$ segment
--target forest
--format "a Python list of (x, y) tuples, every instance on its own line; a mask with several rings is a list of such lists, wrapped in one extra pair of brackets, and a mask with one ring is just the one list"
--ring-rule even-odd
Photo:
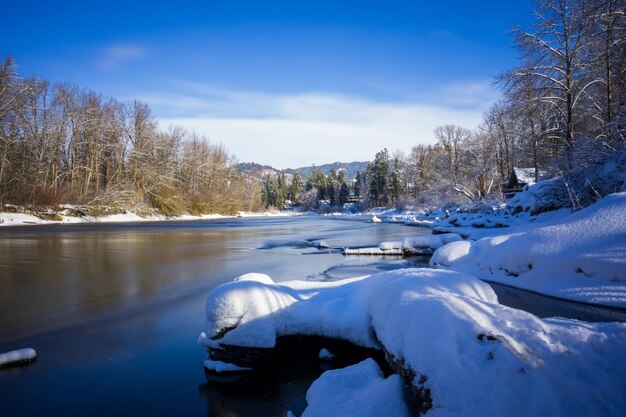
[(220, 144), (210, 143), (206, 138), (177, 126), (160, 129), (148, 104), (137, 101), (125, 103), (70, 84), (54, 84), (38, 78), (20, 76), (13, 58), (8, 55), (0, 69), (0, 204), (47, 206), (69, 203), (174, 215), (182, 213), (231, 213), (297, 204), (305, 209), (338, 208), (349, 202), (359, 202), (363, 207), (386, 206), (406, 207), (502, 201), (502, 187), (513, 167), (534, 168), (535, 178), (558, 175), (566, 178), (623, 151), (626, 140), (626, 0), (543, 0), (536, 2), (534, 26), (528, 30), (513, 28), (510, 33), (520, 56), (519, 65), (499, 74), (494, 82), (502, 91), (502, 99), (487, 111), (480, 126), (472, 130), (458, 125), (442, 125), (435, 130), (435, 145), (417, 144), (408, 152), (381, 150), (362, 172), (349, 179), (341, 168), (326, 174), (314, 168), (306, 179), (295, 173), (273, 172), (261, 178), (239, 172), (234, 157)]
[(160, 130), (148, 104), (137, 101), (125, 103), (70, 84), (55, 84), (33, 77), (23, 78), (18, 74), (16, 62), (9, 55), (0, 68), (0, 202), (4, 204), (39, 206), (56, 206), (62, 203), (79, 204), (111, 211), (131, 210), (146, 214), (157, 211), (165, 215), (215, 213), (233, 214), (241, 210), (252, 211), (260, 208), (260, 189), (258, 183), (242, 176), (235, 167), (235, 160), (222, 145), (211, 143), (206, 138), (177, 126)]
[[(363, 172), (358, 172), (353, 181), (349, 181), (350, 191), (368, 206), (424, 207), (433, 205), (496, 202), (503, 201), (502, 185), (508, 180), (513, 167), (533, 168), (536, 180), (561, 175), (575, 201), (578, 194), (593, 192), (602, 187), (580, 176), (624, 152), (626, 137), (626, 2), (622, 0), (571, 1), (567, 0), (542, 0), (537, 3), (532, 32), (513, 27), (511, 35), (521, 58), (519, 65), (500, 74), (494, 82), (503, 91), (503, 99), (492, 106), (484, 115), (481, 125), (474, 130), (455, 125), (442, 125), (435, 130), (436, 143), (432, 145), (414, 145), (409, 152), (381, 150)], [(340, 202), (344, 181), (334, 173), (325, 177), (314, 171), (304, 191), (316, 189), (319, 201)], [(310, 206), (311, 194), (300, 194), (300, 200)], [(271, 179), (264, 188), (273, 189)], [(294, 198), (294, 192), (287, 192), (288, 198)], [(280, 188), (280, 177), (275, 184)]]

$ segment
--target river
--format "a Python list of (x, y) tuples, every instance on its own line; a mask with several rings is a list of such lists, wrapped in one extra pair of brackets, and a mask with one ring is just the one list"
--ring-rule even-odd
[[(364, 217), (301, 216), (289, 217), (178, 222), (151, 222), (119, 224), (86, 224), (8, 227), (0, 229), (0, 352), (22, 347), (34, 347), (39, 353), (38, 361), (31, 366), (0, 370), (0, 416), (76, 415), (81, 416), (141, 415), (162, 416), (286, 416), (287, 410), (302, 411), (307, 386), (323, 371), (318, 365), (279, 368), (269, 374), (245, 376), (236, 380), (206, 375), (201, 365), (207, 354), (195, 344), (203, 325), (205, 297), (212, 288), (246, 272), (265, 272), (276, 281), (295, 279), (337, 279), (410, 266), (425, 266), (426, 258), (402, 258), (343, 257), (340, 248), (376, 245), (382, 241), (429, 233), (428, 229), (412, 228), (403, 225), (367, 223)], [(502, 302), (531, 310), (540, 315), (561, 315), (594, 320), (624, 319), (624, 312), (577, 305), (499, 286), (495, 287)], [(318, 249), (311, 245), (314, 240), (324, 240), (331, 248)]]

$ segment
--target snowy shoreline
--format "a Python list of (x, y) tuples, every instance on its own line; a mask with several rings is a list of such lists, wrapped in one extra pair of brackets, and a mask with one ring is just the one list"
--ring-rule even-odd
[(186, 221), (213, 220), (239, 218), (283, 217), (290, 217), (303, 215), (307, 213), (291, 212), (242, 212), (237, 215), (208, 214), (204, 215), (184, 215), (172, 217), (168, 217), (163, 215), (141, 216), (132, 212), (101, 216), (85, 216), (81, 217), (60, 215), (63, 220), (46, 220), (31, 214), (7, 212), (0, 212), (0, 227), (44, 225), (79, 224), (116, 223), (151, 222)]
[[(352, 415), (387, 415), (408, 416), (417, 413), (440, 417), (474, 415), (622, 416), (626, 410), (626, 367), (621, 359), (626, 352), (626, 322), (589, 322), (558, 317), (541, 318), (526, 311), (502, 305), (489, 283), (493, 282), (559, 299), (626, 310), (626, 191), (608, 195), (596, 203), (573, 213), (560, 210), (534, 217), (513, 219), (504, 228), (488, 214), (457, 213), (438, 234), (380, 243), (378, 247), (344, 250), (344, 254), (382, 255), (431, 252), (430, 267), (405, 269), (330, 282), (291, 281), (276, 283), (265, 274), (247, 274), (216, 288), (207, 296), (205, 329), (197, 343), (208, 351), (210, 359), (226, 359), (236, 366), (255, 367), (282, 337), (311, 335), (343, 339), (359, 346), (382, 350), (394, 374), (386, 378), (373, 360), (326, 372), (307, 391), (307, 407), (301, 416)], [(468, 230), (472, 240), (463, 240), (456, 232)], [(413, 399), (407, 401), (404, 387), (408, 387)], [(471, 227), (479, 220), (482, 227)]]
[[(560, 318), (541, 319), (529, 313), (501, 305), (489, 285), (467, 274), (452, 271), (412, 268), (333, 282), (292, 281), (276, 283), (264, 274), (248, 274), (215, 289), (209, 294), (206, 305), (206, 327), (197, 342), (211, 354), (221, 358), (222, 352), (235, 352), (230, 357), (237, 366), (237, 356), (274, 348), (278, 337), (290, 335), (314, 335), (347, 340), (356, 345), (384, 350), (390, 364), (417, 395), (422, 410), (433, 416), (480, 415), (505, 415), (520, 416), (549, 414), (557, 416), (620, 415), (626, 408), (626, 399), (622, 396), (626, 381), (626, 367), (621, 359), (626, 345), (626, 323), (592, 323)], [(375, 363), (367, 362), (324, 373), (309, 389), (307, 400), (311, 415), (339, 415), (331, 410), (359, 410), (370, 416), (356, 398), (371, 391), (368, 387), (387, 387), (396, 404), (403, 410), (402, 389), (398, 376), (384, 379)], [(385, 398), (373, 396), (373, 409), (385, 410)], [(353, 390), (356, 374), (359, 387)]]

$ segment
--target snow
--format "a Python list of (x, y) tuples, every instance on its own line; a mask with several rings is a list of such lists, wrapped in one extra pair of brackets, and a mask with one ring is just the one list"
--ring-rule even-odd
[(468, 273), (485, 280), (492, 281), (560, 298), (587, 303), (626, 308), (626, 193), (617, 193), (606, 197), (597, 203), (573, 214), (564, 219), (528, 227), (524, 231), (482, 239), (475, 242), (455, 242), (436, 251), (430, 261), (432, 267), (447, 268)]
[[(254, 274), (216, 288), (209, 294), (206, 307), (207, 331), (198, 341), (205, 346), (218, 347), (222, 344), (255, 347), (272, 347), (279, 335), (316, 335), (341, 338), (362, 346), (384, 348), (414, 374), (413, 389), (431, 393), (433, 406), (427, 416), (519, 416), (540, 415), (563, 416), (623, 416), (626, 408), (626, 360), (626, 323), (591, 323), (559, 318), (541, 319), (529, 313), (500, 305), (494, 292), (487, 284), (466, 274), (453, 271), (414, 268), (387, 272), (335, 282), (294, 281), (275, 283), (266, 275)], [(375, 399), (376, 390), (385, 391), (381, 377), (375, 378), (372, 365), (360, 365), (353, 369), (349, 368), (324, 374), (319, 384), (312, 386), (307, 397), (310, 415), (350, 415), (351, 405), (372, 398), (357, 407), (360, 416), (377, 406), (389, 407), (387, 399), (397, 388)], [(391, 415), (387, 408), (379, 410), (377, 415)], [(372, 379), (377, 380), (375, 390), (370, 387)], [(450, 245), (462, 245), (466, 242), (454, 242)], [(235, 327), (220, 338), (225, 330)]]
[(311, 242), (311, 245), (317, 248), (323, 249), (326, 248), (331, 248), (331, 247), (326, 241), (320, 240), (316, 240)]
[(304, 213), (293, 211), (281, 211), (279, 212), (239, 212), (238, 217), (290, 217), (303, 215)]
[(371, 219), (371, 222), (374, 223), (379, 223), (383, 221), (375, 215), (373, 215)]
[(0, 367), (4, 367), (23, 362), (30, 362), (36, 359), (37, 355), (36, 351), (31, 348), (24, 348), (0, 354)]
[(585, 166), (574, 172), (548, 180), (540, 181), (528, 187), (510, 199), (507, 204), (510, 211), (516, 213), (522, 211), (534, 214), (566, 207), (589, 206), (600, 198), (619, 191), (626, 191), (626, 153), (623, 149), (616, 152), (611, 152), (610, 157), (602, 151), (592, 153), (586, 156)]
[(361, 287), (349, 283), (358, 282), (358, 278), (335, 282), (295, 281), (285, 284), (274, 283), (269, 276), (262, 274), (246, 274), (232, 283), (223, 284), (214, 289), (208, 297), (205, 309), (207, 320), (207, 338), (198, 340), (201, 345), (212, 347), (208, 341), (224, 329), (236, 327), (220, 339), (220, 343), (252, 347), (273, 347), (277, 336), (291, 334), (307, 334), (341, 338), (365, 347), (379, 347), (378, 343), (369, 332), (368, 319), (364, 297), (350, 297), (347, 291), (360, 291)]
[(0, 212), (0, 226), (9, 226), (27, 224), (44, 224), (55, 223), (55, 222), (43, 220), (33, 215), (26, 214), (20, 213)]
[(318, 356), (319, 356), (319, 359), (324, 360), (331, 360), (335, 358), (335, 355), (333, 354), (328, 350), (324, 348), (322, 349), (321, 349)]
[(378, 247), (362, 248), (353, 249), (345, 248), (343, 252), (346, 255), (396, 255), (419, 254), (430, 254), (438, 248), (448, 243), (463, 239), (458, 234), (448, 233), (450, 234), (428, 235), (424, 235), (410, 238), (406, 238), (401, 241), (389, 241), (380, 243)]
[[(44, 220), (31, 214), (4, 212), (0, 212), (0, 226), (32, 225), (35, 224), (65, 224), (88, 223), (111, 223), (134, 222), (169, 221), (187, 221), (210, 220), (239, 217), (284, 217), (301, 215), (303, 213), (289, 212), (270, 212), (262, 213), (242, 212), (235, 216), (216, 214), (192, 215), (183, 215), (172, 217), (168, 217), (156, 214), (148, 216), (144, 216), (131, 212), (94, 217), (90, 216), (77, 217), (64, 215), (62, 211), (59, 214), (62, 220), (58, 221)], [(67, 204), (61, 208), (70, 208), (74, 206)]]
[(208, 359), (204, 361), (204, 366), (207, 370), (218, 373), (229, 373), (249, 371), (252, 369), (250, 368), (242, 367), (232, 364), (220, 361)]
[[(535, 183), (535, 168), (524, 168), (514, 167), (513, 169), (516, 177), (519, 183), (524, 183), (528, 185), (531, 185)], [(542, 177), (546, 175), (546, 172), (542, 170), (539, 171), (539, 176)]]
[(411, 415), (403, 396), (403, 386), (399, 375), (392, 375), (385, 379), (382, 372), (374, 360), (367, 359), (361, 363), (341, 369), (327, 371), (311, 385), (306, 395), (307, 406), (301, 417), (327, 417), (332, 416), (353, 417), (378, 417), (382, 416), (407, 417)]

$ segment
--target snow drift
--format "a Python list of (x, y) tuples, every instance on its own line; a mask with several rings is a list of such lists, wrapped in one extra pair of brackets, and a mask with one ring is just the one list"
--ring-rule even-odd
[(367, 359), (361, 363), (341, 369), (328, 371), (312, 384), (307, 393), (306, 397), (308, 405), (301, 417), (327, 417), (331, 416), (352, 417), (378, 417), (383, 416), (406, 417), (412, 416), (402, 395), (403, 388), (401, 379), (397, 374), (385, 379), (381, 370), (373, 359)]
[(465, 272), (482, 279), (501, 283), (557, 297), (581, 302), (626, 308), (626, 193), (618, 193), (606, 197), (597, 203), (558, 221), (517, 233), (481, 239), (475, 242), (455, 242), (442, 247), (435, 252), (430, 262), (431, 267), (450, 269)]
[[(626, 362), (622, 360), (626, 350), (626, 325), (619, 323), (589, 323), (565, 319), (541, 319), (526, 312), (500, 305), (494, 292), (486, 283), (460, 272), (426, 269), (407, 269), (335, 282), (315, 282), (295, 281), (275, 283), (266, 275), (250, 274), (213, 290), (208, 297), (206, 306), (207, 332), (200, 335), (199, 344), (214, 350), (230, 346), (273, 347), (277, 337), (285, 335), (318, 335), (345, 339), (362, 346), (384, 349), (393, 362), (407, 370), (413, 390), (429, 396), (433, 401), (427, 416), (519, 416), (540, 415), (563, 416), (622, 416), (626, 408)], [(334, 392), (321, 383), (308, 396), (311, 406)], [(349, 380), (362, 369), (348, 369), (321, 377), (322, 381), (344, 375)], [(368, 378), (377, 384), (383, 384), (381, 376)], [(359, 391), (364, 383), (354, 380), (354, 389)], [(350, 400), (354, 407), (365, 407), (364, 403)], [(384, 383), (387, 388), (391, 387), (399, 385), (392, 381)], [(359, 415), (345, 411), (335, 415)], [(316, 407), (309, 415), (320, 415)], [(353, 392), (348, 398), (358, 398)]]

